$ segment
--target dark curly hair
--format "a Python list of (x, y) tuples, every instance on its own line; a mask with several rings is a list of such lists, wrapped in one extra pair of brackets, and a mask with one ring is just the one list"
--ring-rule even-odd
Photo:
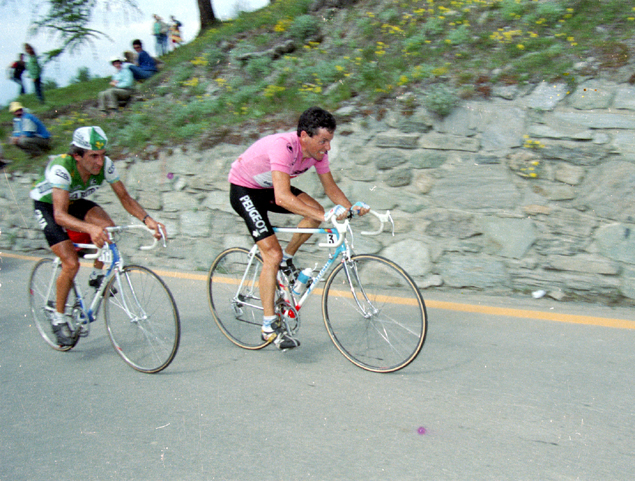
[(302, 131), (305, 131), (312, 138), (320, 128), (325, 128), (330, 134), (334, 133), (336, 126), (336, 121), (332, 114), (320, 107), (314, 106), (303, 112), (299, 118), (297, 130), (297, 135), (300, 136)]

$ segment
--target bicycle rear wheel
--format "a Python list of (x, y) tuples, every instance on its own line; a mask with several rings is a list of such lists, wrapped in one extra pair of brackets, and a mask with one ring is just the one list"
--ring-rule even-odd
[(322, 299), (322, 306), (325, 325), (329, 335), (337, 348), (348, 360), (365, 370), (382, 373), (394, 372), (408, 365), (416, 358), (423, 346), (427, 330), (427, 316), (424, 301), (415, 283), (404, 270), (393, 262), (375, 255), (355, 255), (348, 261), (337, 266), (327, 279)]
[(255, 255), (248, 270), (249, 260), (249, 250), (239, 247), (234, 247), (221, 252), (213, 262), (208, 275), (208, 296), (210, 308), (215, 321), (222, 333), (232, 342), (241, 348), (253, 350), (260, 349), (268, 345), (268, 341), (263, 341), (261, 337), (263, 310), (259, 294), (258, 282), (263, 263), (259, 255)]
[(105, 290), (105, 309), (104, 313), (106, 328), (113, 346), (122, 359), (135, 370), (146, 373), (156, 373), (166, 368), (173, 360), (178, 350), (180, 339), (180, 320), (178, 311), (171, 292), (158, 275), (143, 266), (129, 265), (112, 277)]
[[(56, 282), (62, 267), (57, 266), (57, 271), (53, 277), (56, 264), (52, 259), (42, 259), (37, 262), (32, 271), (29, 283), (29, 294), (30, 306), (34, 322), (40, 334), (47, 344), (54, 349), (61, 351), (67, 351), (73, 348), (77, 343), (79, 339), (79, 335), (75, 336), (73, 345), (69, 346), (60, 346), (57, 342), (56, 336), (53, 332), (51, 320), (52, 316), (55, 311), (56, 295)], [(77, 301), (77, 297), (74, 287), (69, 293), (67, 300), (65, 312), (68, 316), (72, 315), (73, 308)]]

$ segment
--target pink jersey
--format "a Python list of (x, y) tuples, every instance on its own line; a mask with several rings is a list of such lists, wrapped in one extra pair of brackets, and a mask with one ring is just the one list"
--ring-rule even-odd
[(257, 141), (246, 150), (237, 160), (232, 163), (228, 179), (230, 183), (244, 187), (258, 189), (273, 188), (272, 175), (273, 170), (288, 173), (292, 179), (307, 171), (314, 165), (318, 174), (330, 173), (328, 154), (319, 162), (312, 158), (303, 159), (302, 151), (299, 139), (296, 132), (286, 133), (269, 135)]

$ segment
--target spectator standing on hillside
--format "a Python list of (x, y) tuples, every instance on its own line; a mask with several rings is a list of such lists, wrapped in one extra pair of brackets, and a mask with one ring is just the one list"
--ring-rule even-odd
[(171, 23), (170, 30), (169, 35), (170, 33), (170, 42), (173, 49), (181, 46), (182, 42), (181, 32), (180, 29), (182, 25), (180, 21), (176, 20), (174, 16), (170, 16)]
[(26, 67), (29, 75), (33, 81), (36, 95), (40, 101), (40, 103), (44, 103), (44, 97), (42, 91), (41, 79), (42, 69), (39, 63), (37, 56), (33, 47), (29, 44), (25, 44), (24, 47), (25, 51), (28, 56)]
[(110, 82), (111, 88), (99, 93), (99, 110), (107, 114), (111, 111), (117, 111), (120, 101), (126, 101), (130, 99), (134, 85), (134, 78), (132, 73), (129, 68), (129, 65), (124, 66), (122, 59), (113, 56), (110, 61), (116, 71)]
[(22, 79), (23, 72), (26, 70), (26, 65), (24, 61), (24, 54), (20, 53), (17, 61), (11, 64), (10, 68), (12, 69), (11, 80), (17, 83), (20, 88), (19, 95), (23, 95), (26, 93)]
[(25, 111), (24, 107), (18, 102), (12, 102), (9, 107), (9, 111), (14, 114), (13, 125), (13, 133), (11, 139), (11, 144), (15, 145), (28, 153), (32, 156), (36, 156), (44, 153), (50, 149), (51, 135), (42, 122), (34, 115)]
[(155, 60), (144, 50), (143, 51), (142, 43), (139, 39), (135, 39), (132, 44), (137, 56), (137, 65), (130, 65), (129, 68), (132, 73), (135, 80), (142, 80), (150, 77), (158, 71)]
[(168, 36), (169, 26), (164, 22), (160, 16), (154, 14), (153, 16), (155, 20), (153, 27), (153, 34), (156, 39), (156, 56), (159, 57), (168, 53)]

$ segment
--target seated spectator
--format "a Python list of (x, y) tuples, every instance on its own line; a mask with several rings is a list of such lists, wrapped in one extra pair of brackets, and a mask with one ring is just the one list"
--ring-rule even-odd
[(155, 61), (147, 52), (143, 50), (141, 41), (137, 39), (133, 41), (133, 47), (137, 55), (137, 65), (130, 65), (129, 68), (136, 80), (143, 80), (148, 78), (157, 73), (158, 69)]
[(117, 71), (112, 77), (110, 84), (111, 88), (99, 93), (99, 109), (103, 112), (107, 114), (111, 111), (115, 111), (119, 108), (119, 103), (128, 101), (132, 95), (134, 84), (134, 78), (128, 64), (124, 65), (122, 59), (115, 57), (109, 61)]
[(50, 149), (51, 145), (51, 135), (42, 122), (34, 115), (26, 111), (22, 105), (18, 102), (11, 102), (9, 111), (14, 114), (13, 125), (13, 133), (11, 139), (11, 144), (15, 145), (33, 156), (41, 155)]

